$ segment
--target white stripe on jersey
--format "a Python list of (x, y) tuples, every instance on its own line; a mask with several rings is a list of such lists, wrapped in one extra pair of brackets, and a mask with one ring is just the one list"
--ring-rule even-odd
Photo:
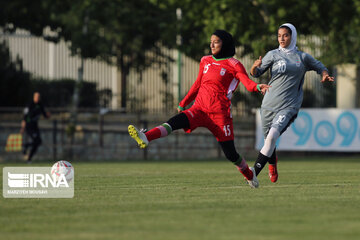
[(235, 77), (230, 84), (227, 92), (227, 97), (230, 101), (231, 99), (233, 94), (233, 90), (234, 92), (239, 82), (239, 79), (238, 81)]

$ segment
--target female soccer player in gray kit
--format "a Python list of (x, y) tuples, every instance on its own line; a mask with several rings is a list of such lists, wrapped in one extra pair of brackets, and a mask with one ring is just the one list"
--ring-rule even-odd
[(270, 68), (271, 78), (268, 84), (272, 86), (264, 96), (261, 107), (261, 118), (263, 131), (265, 139), (264, 145), (260, 151), (254, 167), (257, 176), (268, 161), (269, 163), (269, 177), (272, 182), (276, 182), (278, 178), (276, 150), (276, 142), (279, 137), (295, 119), (301, 106), (303, 99), (303, 88), (304, 76), (307, 71), (313, 70), (322, 75), (321, 82), (334, 81), (334, 78), (330, 76), (326, 67), (319, 61), (315, 59), (310, 55), (298, 50), (296, 46), (297, 35), (296, 28), (291, 24), (287, 23), (280, 26), (278, 30), (278, 37), (279, 47), (268, 52), (263, 59), (260, 57), (254, 62), (250, 72), (252, 76), (257, 77), (261, 76)]

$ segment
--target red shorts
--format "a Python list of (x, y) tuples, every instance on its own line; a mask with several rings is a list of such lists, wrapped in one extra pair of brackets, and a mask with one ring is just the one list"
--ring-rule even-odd
[(219, 142), (234, 140), (233, 127), (233, 123), (232, 119), (229, 114), (221, 113), (207, 113), (203, 112), (200, 108), (194, 106), (189, 109), (183, 111), (186, 115), (189, 121), (190, 125), (190, 129), (184, 129), (185, 132), (190, 133), (198, 127), (204, 127), (210, 130)]

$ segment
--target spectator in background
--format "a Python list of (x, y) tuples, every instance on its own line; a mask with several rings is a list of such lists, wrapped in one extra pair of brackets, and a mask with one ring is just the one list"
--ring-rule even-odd
[[(38, 125), (38, 120), (42, 114), (45, 118), (50, 118), (50, 113), (45, 111), (45, 109), (41, 101), (41, 97), (39, 92), (35, 92), (33, 96), (33, 101), (25, 108), (24, 113), (24, 117), (21, 123), (21, 131), (22, 135), (25, 132), (31, 138), (31, 142), (24, 143), (24, 147), (23, 152), (28, 163), (32, 163), (32, 158), (41, 144), (42, 142)], [(27, 151), (30, 146), (30, 152)]]

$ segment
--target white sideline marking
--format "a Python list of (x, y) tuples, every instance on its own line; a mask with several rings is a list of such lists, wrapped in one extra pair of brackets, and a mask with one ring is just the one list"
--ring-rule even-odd
[[(143, 185), (131, 187), (113, 187), (111, 188), (124, 189), (146, 189), (150, 190), (155, 189), (166, 187), (168, 188), (179, 189), (184, 189), (182, 188), (191, 189), (197, 188), (200, 189), (228, 189), (245, 188), (249, 188), (250, 190), (249, 186), (244, 183), (243, 185), (229, 186), (223, 186), (203, 187), (199, 187), (195, 186), (193, 187), (186, 185), (163, 184), (159, 184), (148, 186), (150, 185)], [(260, 185), (259, 189), (260, 188), (289, 188), (308, 187), (336, 187), (351, 186), (355, 186), (358, 184), (346, 183), (341, 183), (339, 184), (333, 183), (331, 184), (287, 184), (283, 185), (283, 184), (264, 185)]]

